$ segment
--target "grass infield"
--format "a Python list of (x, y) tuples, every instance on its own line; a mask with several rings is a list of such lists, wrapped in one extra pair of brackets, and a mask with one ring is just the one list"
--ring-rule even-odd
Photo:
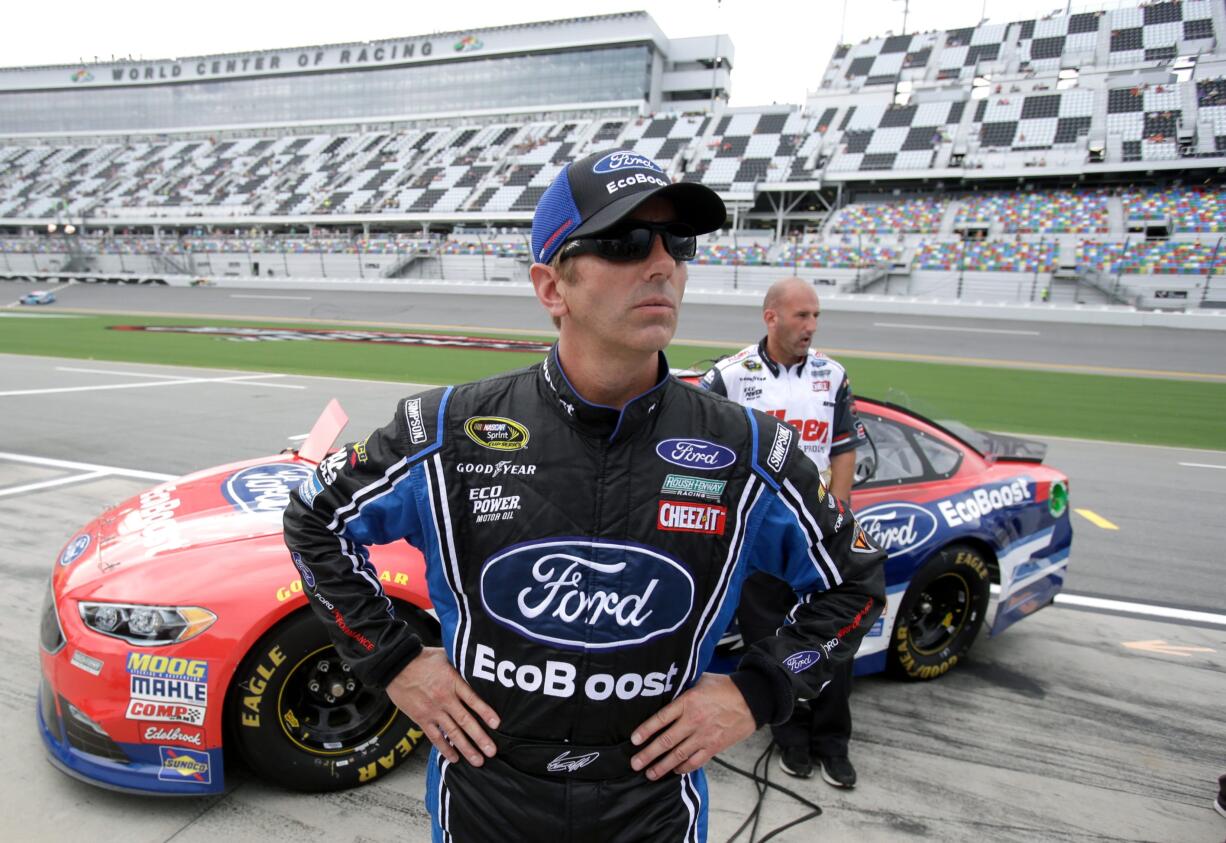
[[(885, 360), (839, 356), (851, 374), (855, 393), (903, 403), (933, 418), (953, 418), (980, 428), (1104, 440), (1226, 450), (1226, 384)], [(463, 382), (530, 364), (541, 358), (538, 351), (494, 351), (330, 341), (238, 341), (217, 336), (113, 330), (113, 326), (204, 326), (347, 331), (360, 328), (270, 322), (187, 319), (142, 316), (84, 315), (71, 318), (0, 318), (0, 352), (91, 359), (439, 384)], [(726, 348), (674, 344), (667, 352), (672, 366), (693, 366), (729, 353)], [(542, 336), (490, 334), (488, 338), (551, 341)], [(386, 333), (400, 333), (384, 328), (371, 328)]]

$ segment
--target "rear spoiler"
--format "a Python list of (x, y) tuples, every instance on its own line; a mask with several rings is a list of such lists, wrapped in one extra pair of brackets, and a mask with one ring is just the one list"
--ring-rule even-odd
[(337, 399), (332, 399), (320, 415), (303, 445), (298, 451), (298, 456), (317, 465), (327, 454), (348, 421), (348, 417)]

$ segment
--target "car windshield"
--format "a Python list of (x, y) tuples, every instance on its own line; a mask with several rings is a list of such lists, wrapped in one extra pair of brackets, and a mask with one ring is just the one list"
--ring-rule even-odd
[(924, 416), (961, 440), (984, 456), (990, 458), (1016, 459), (1040, 462), (1045, 458), (1047, 447), (1045, 443), (1012, 435), (977, 429), (955, 419), (946, 418), (938, 408), (923, 400), (916, 399), (903, 390), (891, 388), (886, 391), (885, 401)]

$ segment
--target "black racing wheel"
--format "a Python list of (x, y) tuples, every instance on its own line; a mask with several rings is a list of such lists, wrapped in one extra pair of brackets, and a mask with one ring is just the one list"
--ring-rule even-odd
[[(321, 622), (307, 610), (293, 615), (271, 630), (250, 652), (238, 669), (226, 711), (228, 733), (249, 766), (264, 779), (294, 790), (313, 792), (341, 790), (370, 782), (398, 766), (424, 738), (422, 733), (410, 719), (396, 708), (384, 692), (365, 687), (332, 645)], [(398, 613), (425, 642), (431, 636), (406, 612)]]
[(898, 610), (888, 660), (891, 673), (912, 680), (930, 680), (945, 674), (963, 658), (973, 643), (983, 623), (989, 600), (990, 574), (987, 562), (980, 551), (966, 545), (951, 545), (934, 554), (916, 574), (906, 591)]

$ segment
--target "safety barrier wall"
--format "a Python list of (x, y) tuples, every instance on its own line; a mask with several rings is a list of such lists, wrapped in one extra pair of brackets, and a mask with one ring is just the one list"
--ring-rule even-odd
[[(1189, 329), (1226, 330), (1226, 310), (1189, 310), (1185, 312), (1140, 309), (1121, 305), (1063, 305), (1047, 303), (966, 301), (948, 298), (855, 294), (821, 291), (823, 310), (873, 313), (1061, 323), (1130, 326), (1152, 326)], [(48, 273), (17, 273), (0, 269), (0, 282), (67, 282), (124, 285), (152, 284), (179, 287), (214, 286), (241, 289), (292, 291), (312, 290), (354, 292), (377, 291), (387, 292), (525, 296), (533, 295), (530, 284), (501, 282), (461, 282), (423, 279), (298, 278), (286, 279), (245, 277), (162, 275), (91, 275)], [(693, 303), (760, 307), (764, 285), (754, 284), (734, 289), (708, 286), (696, 280), (687, 287), (686, 300)]]

